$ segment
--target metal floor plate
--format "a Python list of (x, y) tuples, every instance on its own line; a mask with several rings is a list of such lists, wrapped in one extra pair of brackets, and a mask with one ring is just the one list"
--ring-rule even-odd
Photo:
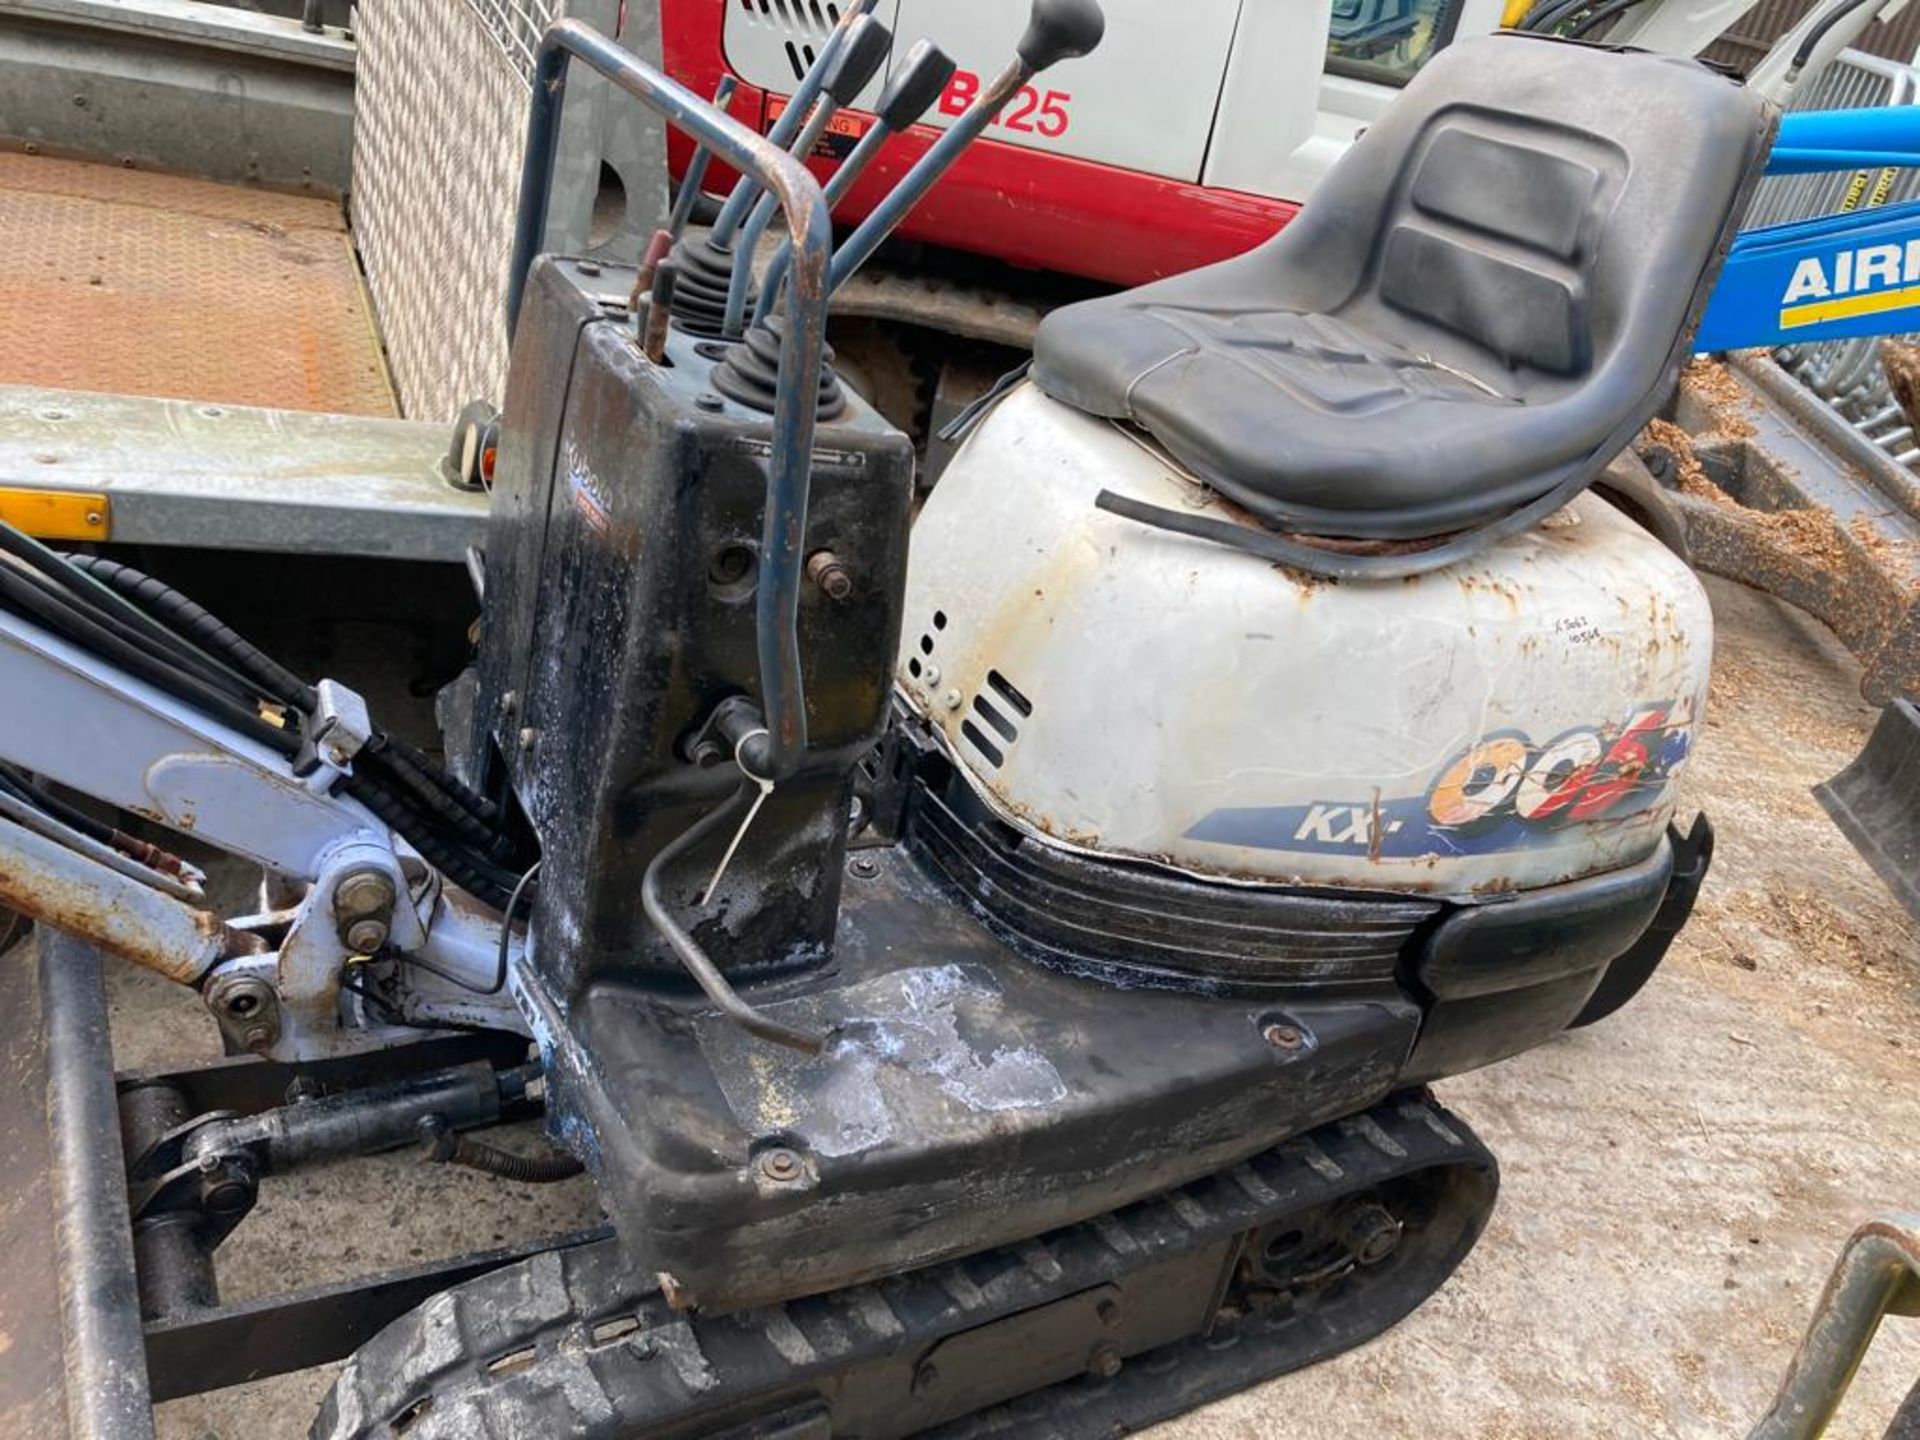
[(386, 416), (396, 413), (392, 391), (340, 207), (331, 201), (20, 153), (0, 153), (0, 383), (179, 398), (239, 405)]

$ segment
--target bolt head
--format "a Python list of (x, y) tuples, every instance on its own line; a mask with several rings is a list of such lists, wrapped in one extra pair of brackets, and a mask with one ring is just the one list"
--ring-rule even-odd
[(1402, 1236), (1402, 1224), (1385, 1208), (1376, 1204), (1364, 1204), (1348, 1217), (1343, 1227), (1343, 1238), (1358, 1264), (1369, 1266), (1378, 1264), (1396, 1251)]
[(962, 707), (963, 697), (958, 688), (950, 688), (942, 695), (942, 703), (948, 710), (957, 710)]
[(1263, 1027), (1262, 1038), (1274, 1048), (1289, 1051), (1299, 1050), (1306, 1042), (1306, 1036), (1297, 1026), (1281, 1023), (1273, 1023)]
[(205, 1204), (208, 1210), (216, 1214), (225, 1215), (243, 1214), (250, 1206), (251, 1191), (244, 1181), (237, 1179), (223, 1179), (216, 1182), (206, 1191)]
[(824, 550), (815, 553), (809, 560), (807, 566), (808, 574), (828, 598), (837, 602), (849, 598), (853, 592), (854, 586), (852, 573), (832, 551)]
[(789, 1148), (777, 1147), (764, 1152), (759, 1158), (758, 1167), (763, 1177), (777, 1183), (789, 1183), (800, 1178), (805, 1171), (799, 1156)]
[(867, 879), (875, 878), (879, 873), (879, 865), (873, 858), (865, 856), (856, 856), (850, 861), (849, 866), (851, 873), (860, 878)]
[(337, 916), (372, 916), (390, 910), (397, 898), (393, 881), (384, 871), (368, 869), (346, 876), (335, 890), (334, 909)]
[(349, 927), (344, 938), (348, 949), (359, 955), (371, 955), (385, 945), (390, 935), (389, 925), (381, 921), (369, 918), (358, 921)]
[(1103, 1344), (1094, 1349), (1090, 1358), (1088, 1368), (1091, 1373), (1102, 1378), (1110, 1379), (1118, 1375), (1123, 1367), (1123, 1360), (1117, 1349), (1111, 1345)]

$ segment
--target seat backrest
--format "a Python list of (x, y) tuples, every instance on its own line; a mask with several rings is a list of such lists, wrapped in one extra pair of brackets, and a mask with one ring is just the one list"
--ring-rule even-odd
[(1618, 150), (1585, 134), (1515, 125), (1510, 118), (1454, 108), (1436, 117), (1408, 165), (1401, 196), (1377, 257), (1379, 300), (1404, 314), (1445, 329), (1514, 365), (1568, 375), (1584, 372), (1594, 360), (1592, 292), (1587, 273), (1629, 167)]
[(1503, 35), (1460, 41), (1434, 59), (1328, 177), (1294, 225), (1246, 260), (1269, 264), (1303, 307), (1330, 313), (1442, 359), (1503, 391), (1533, 400), (1579, 382), (1620, 358), (1637, 370), (1656, 372), (1703, 296), (1696, 293), (1763, 147), (1768, 122), (1760, 99), (1694, 60)]

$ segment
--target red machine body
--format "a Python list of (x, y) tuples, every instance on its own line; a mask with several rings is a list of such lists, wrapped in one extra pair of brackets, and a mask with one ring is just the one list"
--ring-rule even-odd
[[(1198, 185), (988, 139), (971, 148), (904, 222), (899, 233), (908, 239), (997, 258), (1014, 265), (1133, 285), (1229, 258), (1267, 239), (1299, 211), (1290, 201)], [(711, 95), (729, 69), (724, 38), (726, 6), (718, 0), (660, 0), (664, 62), (669, 75), (698, 93)], [(871, 210), (940, 133), (925, 125), (914, 127), (886, 149), (836, 210), (836, 221), (857, 221)], [(1014, 101), (998, 125), (1054, 136), (1072, 123), (1070, 73), (1062, 72), (1063, 91), (1043, 85)], [(764, 133), (779, 115), (785, 97), (741, 80), (729, 106), (734, 117)], [(839, 115), (822, 149), (844, 154), (872, 119), (851, 109)], [(942, 103), (958, 113), (979, 77), (962, 70)], [(685, 173), (692, 145), (675, 134), (669, 160), (675, 178)], [(717, 166), (709, 172), (708, 188), (724, 188), (732, 179)], [(814, 161), (823, 178), (829, 170), (829, 152)]]

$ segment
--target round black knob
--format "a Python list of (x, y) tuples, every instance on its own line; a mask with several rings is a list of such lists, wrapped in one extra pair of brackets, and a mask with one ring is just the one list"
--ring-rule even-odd
[(1042, 71), (1063, 60), (1075, 58), (1091, 53), (1101, 41), (1105, 26), (1104, 14), (1095, 0), (1034, 0), (1027, 29), (1016, 48), (1022, 62), (1034, 72)]

